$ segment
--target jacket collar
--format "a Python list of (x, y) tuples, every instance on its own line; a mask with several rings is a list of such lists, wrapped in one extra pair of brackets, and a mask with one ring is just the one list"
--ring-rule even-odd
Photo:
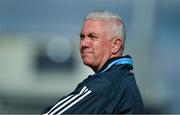
[(126, 65), (124, 64), (128, 65), (126, 64), (133, 66), (133, 62), (131, 57), (128, 55), (119, 57), (111, 58), (108, 60), (107, 61), (100, 70), (98, 70), (95, 74), (103, 73), (104, 72), (110, 68), (114, 65), (123, 65), (121, 64)]

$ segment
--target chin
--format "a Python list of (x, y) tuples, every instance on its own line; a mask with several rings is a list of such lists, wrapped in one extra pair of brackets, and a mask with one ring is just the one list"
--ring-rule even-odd
[(87, 65), (91, 65), (91, 63), (87, 61), (83, 61), (84, 64)]
[(83, 63), (88, 66), (92, 65), (92, 62), (91, 61), (87, 59), (83, 59)]

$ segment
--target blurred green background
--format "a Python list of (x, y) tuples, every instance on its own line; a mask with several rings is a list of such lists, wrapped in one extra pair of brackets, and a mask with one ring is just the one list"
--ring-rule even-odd
[(117, 13), (124, 19), (127, 31), (127, 37), (125, 54), (130, 54), (134, 61), (134, 71), (139, 88), (143, 97), (145, 108), (147, 113), (180, 113), (180, 60), (180, 4), (180, 0), (0, 0), (0, 113), (40, 113), (46, 107), (54, 103), (63, 96), (71, 92), (77, 85), (81, 81), (90, 74), (94, 74), (92, 70), (84, 65), (81, 60), (79, 54), (79, 34), (83, 21), (84, 16), (89, 12), (93, 10), (109, 10)]

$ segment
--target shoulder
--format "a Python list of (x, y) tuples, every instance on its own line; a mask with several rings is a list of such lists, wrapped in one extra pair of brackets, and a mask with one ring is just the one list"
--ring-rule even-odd
[(134, 109), (135, 110), (140, 109), (138, 108), (142, 109), (143, 107), (143, 103), (139, 88), (138, 87), (137, 85), (134, 77), (128, 77), (124, 79), (123, 80), (119, 88), (117, 88), (117, 97), (122, 101), (119, 101), (119, 104), (122, 105), (122, 103), (126, 102), (127, 103), (127, 107), (130, 107)]
[(108, 82), (110, 83), (108, 84), (112, 84), (110, 85), (114, 88), (120, 87), (123, 82), (126, 82), (126, 80), (130, 80), (134, 81), (135, 79), (134, 80), (134, 75), (130, 70), (124, 69), (120, 69), (116, 66), (114, 66), (111, 70), (106, 72), (102, 73), (103, 78)]
[(105, 77), (104, 78), (110, 83), (114, 90), (115, 89), (119, 94), (124, 93), (128, 93), (128, 94), (130, 93), (135, 96), (135, 95), (139, 95), (140, 94), (139, 89), (136, 83), (136, 81), (134, 75), (134, 74), (129, 71), (116, 71), (115, 69), (115, 71), (108, 73), (108, 71), (105, 75), (104, 73)]
[(121, 86), (121, 87), (126, 93), (127, 91), (133, 93), (138, 92), (139, 94), (139, 89), (136, 83), (134, 76), (130, 77), (128, 77), (123, 80)]

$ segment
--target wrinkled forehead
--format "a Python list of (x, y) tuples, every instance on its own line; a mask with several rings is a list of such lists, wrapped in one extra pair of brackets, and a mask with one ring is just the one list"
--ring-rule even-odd
[(84, 21), (81, 32), (83, 33), (96, 32), (107, 32), (108, 26), (109, 26), (108, 22), (101, 20), (88, 20)]

